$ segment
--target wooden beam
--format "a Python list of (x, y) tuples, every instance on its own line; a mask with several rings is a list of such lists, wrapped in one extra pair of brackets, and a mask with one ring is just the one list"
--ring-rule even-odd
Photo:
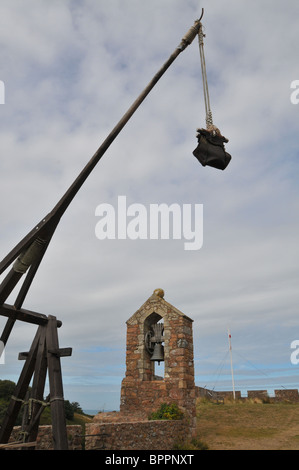
[[(13, 320), (18, 320), (33, 324), (40, 325), (46, 325), (48, 322), (48, 318), (46, 315), (31, 311), (21, 308), (22, 309), (17, 309), (13, 306), (6, 304), (0, 305), (0, 315), (7, 317)], [(63, 323), (57, 319), (57, 327), (60, 327)]]
[(30, 420), (30, 422), (24, 423), (24, 430), (27, 434), (26, 442), (32, 442), (36, 441), (38, 433), (39, 423), (41, 414), (44, 409), (43, 402), (44, 391), (47, 373), (46, 336), (46, 327), (43, 327), (41, 332), (36, 361), (34, 374), (31, 393), (32, 405)]
[[(72, 355), (72, 348), (60, 348), (58, 349), (54, 349), (48, 350), (48, 353), (56, 356), (57, 357), (68, 357)], [(28, 356), (29, 352), (20, 352), (18, 356), (18, 359), (21, 360), (26, 360)]]
[(13, 448), (22, 448), (31, 447), (35, 447), (37, 443), (36, 442), (32, 442), (24, 443), (20, 441), (21, 442), (15, 441), (17, 442), (13, 442), (5, 444), (0, 444), (0, 449)]
[(57, 322), (55, 316), (49, 316), (49, 321), (47, 326), (46, 335), (48, 367), (51, 412), (52, 422), (52, 429), (54, 445), (54, 450), (68, 450), (68, 441), (67, 437), (63, 390), (62, 375), (60, 357), (54, 354), (52, 354), (48, 351), (59, 351), (58, 335), (57, 330)]
[(50, 349), (49, 348), (48, 353), (55, 355), (57, 357), (68, 357), (72, 355), (72, 348), (69, 347), (67, 348)]

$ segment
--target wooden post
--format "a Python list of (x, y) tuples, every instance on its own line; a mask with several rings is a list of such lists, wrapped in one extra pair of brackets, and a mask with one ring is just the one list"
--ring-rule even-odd
[(48, 370), (50, 394), (50, 400), (52, 423), (52, 429), (54, 445), (54, 450), (67, 450), (68, 448), (64, 403), (63, 388), (61, 366), (57, 329), (57, 321), (55, 316), (49, 316), (46, 335), (47, 348)]
[(39, 344), (38, 348), (33, 381), (31, 395), (30, 399), (32, 400), (31, 412), (31, 416), (29, 416), (29, 424), (25, 425), (24, 430), (27, 434), (26, 439), (27, 442), (31, 442), (36, 441), (41, 413), (43, 410), (43, 405), (42, 405), (47, 372), (46, 338), (46, 327), (42, 327)]
[(34, 371), (36, 359), (37, 351), (41, 333), (42, 325), (38, 329), (25, 363), (14, 392), (14, 396), (12, 398), (10, 402), (4, 418), (2, 424), (0, 431), (0, 443), (7, 443), (9, 439), (14, 425), (23, 401), (26, 394)]

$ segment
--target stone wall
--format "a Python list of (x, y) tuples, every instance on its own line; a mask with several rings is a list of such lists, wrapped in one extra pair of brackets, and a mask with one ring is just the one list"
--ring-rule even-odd
[[(196, 386), (196, 398), (203, 397), (214, 400), (223, 399), (233, 399), (233, 391), (216, 391), (207, 389), (202, 387)], [(236, 400), (241, 398), (241, 392), (239, 391), (235, 391), (235, 396)]]
[(257, 398), (263, 400), (268, 398), (268, 394), (267, 390), (251, 390), (247, 392), (247, 395), (249, 399), (253, 399)]
[[(52, 425), (45, 425), (43, 426), (39, 426), (39, 430), (36, 442), (37, 441), (36, 450), (53, 450)], [(81, 425), (67, 425), (68, 446), (69, 450), (82, 450), (83, 437), (82, 436), (83, 431)], [(15, 426), (11, 435), (10, 442), (14, 442), (19, 440), (20, 436), (21, 426)]]
[[(299, 394), (298, 389), (283, 389), (281, 390), (274, 390), (274, 397), (270, 397), (267, 390), (253, 390), (247, 391), (247, 397), (241, 396), (241, 391), (236, 391), (235, 394), (236, 399), (253, 399), (270, 400), (272, 402), (287, 401), (293, 403), (299, 403)], [(196, 398), (204, 397), (217, 400), (218, 399), (223, 399), (227, 398), (229, 399), (233, 398), (233, 391), (216, 391), (207, 389), (202, 387), (196, 386)]]
[(285, 389), (281, 390), (275, 390), (275, 397), (277, 401), (288, 401), (293, 403), (296, 402), (296, 403), (299, 402), (299, 397), (298, 390), (296, 389)]
[[(166, 420), (144, 421), (122, 416), (119, 412), (113, 413), (101, 413), (102, 417), (96, 421), (85, 425), (85, 433), (83, 437), (83, 428), (79, 425), (71, 425), (67, 426), (68, 441), (68, 450), (170, 450), (174, 449), (175, 444), (186, 440), (189, 432), (189, 426), (187, 422), (183, 420)], [(52, 426), (40, 426), (35, 450), (53, 450)], [(20, 438), (20, 427), (15, 427), (11, 436), (10, 442), (17, 442)]]
[(156, 421), (142, 421), (120, 422), (106, 422), (90, 423), (86, 425), (86, 437), (85, 450), (172, 450), (177, 442), (184, 441), (188, 433), (188, 425), (182, 420), (158, 420)]

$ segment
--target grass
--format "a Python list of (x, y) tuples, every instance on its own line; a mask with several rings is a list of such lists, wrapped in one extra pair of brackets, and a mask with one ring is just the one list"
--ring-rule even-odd
[(299, 450), (299, 404), (279, 403), (258, 403), (251, 401), (228, 402), (220, 404), (199, 400), (197, 406), (197, 439), (205, 443), (209, 450)]

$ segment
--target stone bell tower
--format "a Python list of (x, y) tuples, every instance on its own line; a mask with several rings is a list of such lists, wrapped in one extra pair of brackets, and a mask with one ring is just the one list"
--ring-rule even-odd
[[(162, 403), (176, 403), (190, 420), (191, 427), (195, 425), (195, 394), (192, 320), (165, 300), (163, 289), (156, 289), (151, 296), (127, 321), (126, 375), (122, 382), (120, 412), (148, 416), (149, 412), (156, 411)], [(157, 375), (156, 368), (158, 363), (164, 363), (164, 376)]]

